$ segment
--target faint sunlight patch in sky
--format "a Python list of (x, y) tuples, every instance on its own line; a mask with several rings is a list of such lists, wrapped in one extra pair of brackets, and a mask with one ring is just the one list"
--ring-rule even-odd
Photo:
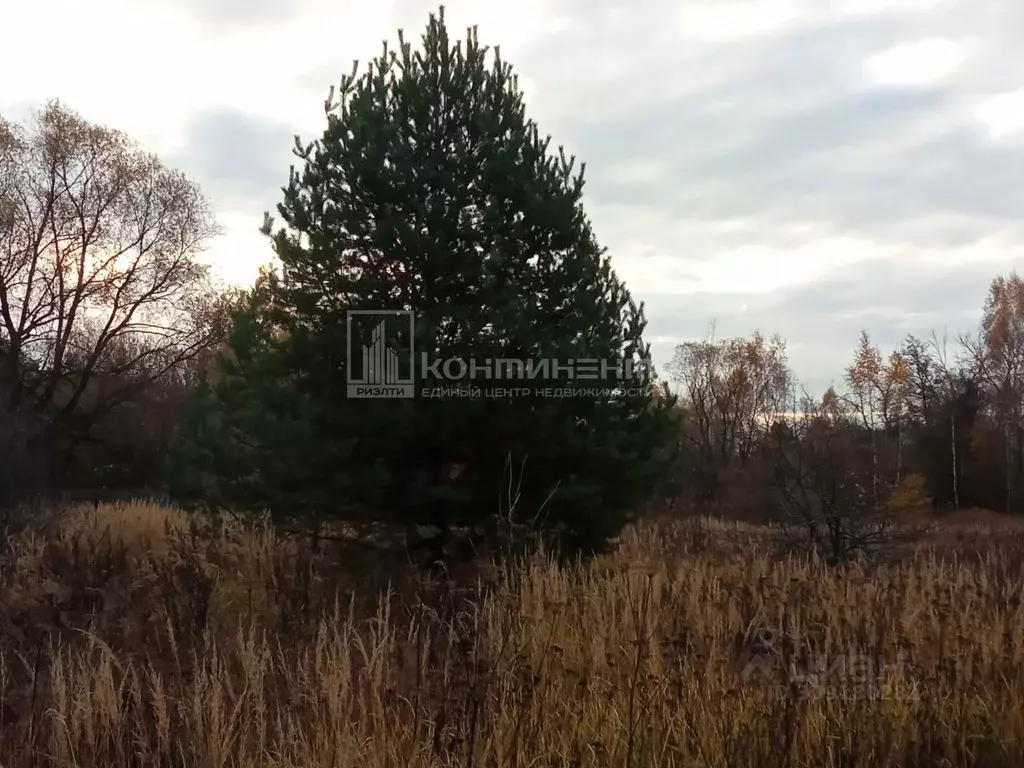
[(941, 38), (934, 38), (899, 44), (873, 54), (864, 61), (864, 71), (868, 78), (878, 85), (911, 87), (922, 87), (932, 85), (945, 79), (955, 72), (966, 60), (966, 52), (962, 46), (952, 40)]
[(735, 249), (720, 257), (696, 266), (694, 270), (701, 291), (755, 295), (768, 293), (784, 288), (815, 281), (835, 271), (857, 264), (869, 263), (871, 259), (883, 256), (888, 251), (880, 245), (846, 237), (835, 237), (823, 242), (819, 241), (792, 248), (781, 248), (758, 244), (752, 244)]
[[(221, 213), (216, 218), (224, 231), (223, 235), (212, 240), (200, 259), (204, 263), (210, 265), (215, 278), (228, 284), (244, 287), (252, 284), (258, 274), (260, 267), (276, 261), (276, 257), (269, 239), (258, 231), (262, 222), (261, 218), (241, 213)], [(275, 231), (281, 224), (280, 220), (275, 220)]]
[(876, 14), (890, 12), (925, 11), (940, 6), (957, 2), (957, 0), (846, 0), (839, 5), (840, 12), (851, 15), (859, 15)]
[(677, 23), (685, 36), (708, 42), (721, 42), (773, 32), (794, 25), (804, 16), (797, 8), (795, 3), (784, 0), (767, 0), (731, 2), (724, 1), (714, 4), (684, 7), (677, 15)]
[(992, 138), (999, 139), (1020, 132), (1024, 129), (1024, 87), (1015, 91), (999, 94), (985, 99), (975, 112), (975, 116), (984, 124)]

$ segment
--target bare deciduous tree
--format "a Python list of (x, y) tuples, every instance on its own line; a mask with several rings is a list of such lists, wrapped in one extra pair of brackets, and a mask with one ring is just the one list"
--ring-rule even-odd
[(672, 378), (681, 384), (684, 403), (691, 411), (697, 429), (694, 438), (698, 443), (703, 456), (724, 463), (736, 458), (743, 460), (750, 456), (765, 432), (785, 409), (791, 381), (784, 341), (778, 337), (767, 340), (758, 332), (751, 337), (683, 343), (678, 347), (669, 368)]
[(868, 553), (896, 542), (910, 540), (922, 532), (919, 524), (901, 517), (901, 510), (890, 502), (890, 494), (897, 487), (889, 473), (879, 473), (876, 449), (861, 422), (864, 413), (852, 407), (853, 398), (841, 398), (830, 388), (819, 402), (804, 395), (802, 410), (776, 425), (766, 446), (773, 465), (770, 481), (769, 520), (788, 549), (819, 554), (830, 564), (838, 564), (862, 553)]
[(43, 413), (52, 431), (72, 445), (106, 413), (208, 347), (214, 330), (215, 295), (206, 268), (196, 258), (218, 228), (205, 199), (195, 184), (142, 150), (120, 132), (93, 124), (55, 101), (46, 106), (27, 127), (0, 118), (0, 377), (9, 389), (5, 409)]

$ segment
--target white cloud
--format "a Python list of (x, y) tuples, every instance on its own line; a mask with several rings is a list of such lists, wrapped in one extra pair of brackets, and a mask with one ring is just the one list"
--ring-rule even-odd
[(927, 86), (941, 81), (953, 74), (965, 61), (966, 53), (961, 45), (951, 40), (936, 38), (900, 44), (871, 55), (863, 65), (868, 77), (877, 84), (908, 87)]
[(133, 13), (122, 1), (104, 0), (84, 4), (69, 0), (57, 0), (44, 4), (18, 3), (4, 9), (6, 35), (0, 50), (0, 70), (13, 75), (4, 79), (0, 108), (19, 101), (37, 102), (58, 96), (90, 118), (123, 129), (157, 149), (164, 147), (184, 114), (196, 104), (196, 91), (203, 92), (202, 71), (211, 63), (204, 57), (200, 31), (172, 13), (157, 10), (143, 14)]
[(251, 283), (262, 266), (269, 264), (275, 260), (275, 254), (268, 238), (258, 231), (262, 223), (262, 216), (258, 217), (248, 213), (227, 212), (217, 215), (218, 222), (224, 231), (223, 236), (216, 239), (203, 255), (203, 262), (210, 265), (218, 278), (229, 284), (244, 285)]
[(986, 98), (978, 107), (976, 111), (976, 117), (984, 124), (992, 138), (999, 139), (1012, 135), (1024, 130), (1024, 87), (1014, 91), (1000, 94)]
[(959, 2), (961, 0), (844, 0), (840, 4), (840, 11), (852, 15), (866, 15), (912, 11), (926, 12), (933, 9)]
[(707, 42), (719, 42), (732, 41), (773, 32), (792, 26), (807, 17), (806, 5), (785, 0), (722, 0), (721, 2), (704, 4), (698, 3), (684, 4), (677, 14), (677, 26), (684, 37)]
[(871, 260), (884, 257), (891, 248), (857, 238), (831, 237), (823, 236), (809, 241), (805, 246), (789, 249), (754, 243), (742, 246), (696, 268), (702, 290), (718, 293), (766, 294), (788, 287), (807, 284), (844, 268), (864, 269), (869, 267)]

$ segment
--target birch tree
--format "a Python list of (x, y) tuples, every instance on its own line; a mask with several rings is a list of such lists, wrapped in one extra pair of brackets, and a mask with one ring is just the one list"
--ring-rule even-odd
[(866, 330), (862, 330), (859, 344), (853, 361), (846, 371), (846, 380), (851, 389), (849, 401), (863, 428), (869, 433), (871, 452), (871, 478), (872, 498), (877, 502), (878, 494), (878, 457), (877, 434), (880, 424), (882, 361), (879, 349), (872, 344)]

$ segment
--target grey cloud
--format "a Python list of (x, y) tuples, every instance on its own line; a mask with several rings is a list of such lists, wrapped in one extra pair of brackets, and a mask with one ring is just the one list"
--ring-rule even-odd
[[(981, 244), (992, 235), (1024, 245), (1024, 156), (1018, 143), (992, 143), (970, 114), (983, 97), (1024, 86), (1024, 59), (1016, 54), (1024, 26), (1024, 5), (1012, 0), (963, 0), (932, 7), (843, 16), (818, 0), (804, 0), (804, 14), (789, 28), (725, 42), (706, 43), (688, 38), (672, 21), (678, 2), (639, 0), (612, 20), (610, 1), (552, 0), (550, 12), (573, 19), (573, 24), (526, 47), (511, 63), (537, 87), (526, 103), (541, 129), (588, 163), (587, 205), (598, 235), (611, 251), (639, 261), (641, 253), (678, 254), (679, 266), (664, 277), (679, 280), (696, 261), (713, 259), (743, 245), (804, 248), (808, 237), (784, 230), (786, 222), (811, 222), (816, 233), (853, 238), (919, 254)], [(884, 348), (898, 343), (908, 332), (921, 333), (947, 325), (955, 333), (972, 329), (990, 278), (1013, 267), (1008, 259), (950, 267), (871, 259), (818, 282), (761, 296), (710, 294), (637, 294), (648, 303), (649, 337), (702, 336), (716, 317), (719, 335), (745, 334), (756, 328), (788, 337), (797, 373), (815, 387), (840, 374), (864, 326)], [(234, 113), (208, 113), (191, 126), (183, 162), (214, 196), (258, 210), (275, 204), (291, 163), (292, 129)], [(970, 58), (948, 79), (928, 88), (872, 87), (863, 80), (862, 64), (869, 56), (894, 45), (934, 37), (969, 43)], [(336, 64), (297, 75), (296, 83), (318, 101), (352, 64), (342, 51)], [(707, 220), (743, 220), (738, 229), (716, 232)], [(653, 344), (656, 360), (663, 364), (672, 353), (671, 341)], [(481, 42), (492, 45), (502, 40), (488, 30)], [(422, 3), (421, 25), (435, 6)], [(421, 28), (407, 27), (407, 39), (416, 40)], [(624, 179), (631, 166), (648, 172)], [(210, 19), (232, 7), (222, 1)], [(406, 16), (410, 2), (396, 6)], [(394, 42), (394, 29), (381, 32)]]
[(168, 159), (172, 164), (196, 180), (221, 210), (272, 210), (281, 199), (281, 188), (287, 184), (289, 166), (296, 161), (292, 153), (296, 131), (287, 125), (270, 121), (265, 118), (230, 109), (203, 111), (187, 124), (182, 148)]
[[(535, 47), (519, 68), (539, 84), (534, 113), (542, 126), (589, 163), (588, 195), (598, 233), (613, 233), (606, 242), (613, 252), (643, 244), (659, 253), (678, 253), (680, 264), (718, 257), (741, 245), (806, 246), (807, 238), (787, 233), (779, 225), (791, 221), (813, 222), (817, 231), (849, 236), (919, 255), (972, 246), (982, 247), (991, 236), (1024, 246), (1024, 155), (1018, 142), (993, 143), (971, 114), (983, 97), (1024, 87), (1024, 62), (1015, 52), (1024, 27), (1024, 6), (1007, 0), (949, 3), (935, 8), (842, 16), (808, 0), (806, 17), (788, 29), (715, 44), (675, 41), (665, 29), (670, 3), (646, 2), (630, 20), (612, 23), (575, 1), (561, 5), (586, 15), (586, 22)], [(788, 337), (797, 373), (818, 388), (840, 374), (863, 326), (883, 348), (895, 346), (908, 333), (926, 334), (948, 325), (952, 334), (973, 330), (990, 280), (1015, 265), (991, 257), (987, 262), (946, 267), (872, 259), (822, 281), (761, 296), (712, 294), (637, 295), (647, 302), (654, 358), (663, 366), (672, 355), (671, 336), (702, 337), (716, 317), (718, 335), (747, 334), (756, 328)], [(873, 87), (863, 79), (864, 60), (894, 45), (937, 37), (968, 43), (969, 58), (952, 76), (929, 87)], [(744, 219), (739, 230), (689, 237), (688, 219)], [(665, 226), (643, 230), (615, 211), (644, 206), (643, 224), (661, 221)], [(659, 172), (624, 180), (620, 171), (630, 165)], [(601, 59), (620, 61), (620, 66), (601, 67)]]
[[(950, 4), (928, 12), (903, 10), (855, 17), (809, 11), (808, 21), (787, 31), (713, 45), (688, 44), (685, 52), (651, 31), (654, 7), (666, 15), (667, 4), (645, 3), (628, 22), (602, 23), (600, 13), (589, 13), (587, 22), (531, 50), (542, 87), (539, 111), (584, 160), (592, 170), (588, 190), (595, 203), (641, 203), (679, 215), (829, 221), (837, 230), (871, 231), (902, 240), (928, 236), (921, 226), (907, 228), (908, 223), (940, 212), (976, 216), (972, 233), (962, 218), (954, 234), (936, 233), (937, 240), (979, 237), (996, 227), (1014, 226), (1024, 208), (1011, 180), (1020, 177), (1021, 155), (1015, 147), (991, 145), (969, 115), (976, 101), (994, 89), (1024, 86), (1024, 70), (1013, 53), (1013, 31), (1024, 24), (1024, 11), (1006, 3)], [(899, 43), (938, 36), (981, 42), (961, 72), (931, 88), (870, 88), (862, 81), (861, 64), (870, 55)], [(662, 179), (623, 182), (611, 172), (617, 166), (655, 159), (662, 169)], [(630, 62), (620, 75), (613, 68), (601, 82), (584, 83), (594, 67), (583, 48)], [(665, 89), (666, 71), (691, 86)], [(630, 107), (611, 111), (599, 108), (624, 96)], [(587, 101), (601, 113), (600, 119), (588, 119)], [(577, 80), (581, 87), (559, 89)], [(559, 75), (551, 78), (550, 62)]]
[[(591, 179), (592, 194), (600, 201), (635, 201), (638, 193), (647, 203), (669, 205), (692, 215), (743, 216), (772, 214), (800, 218), (830, 218), (842, 210), (841, 195), (856, 195), (860, 188), (856, 175), (865, 156), (880, 143), (905, 141), (934, 122), (936, 112), (950, 110), (955, 104), (954, 94), (938, 89), (913, 92), (856, 89), (845, 77), (836, 77), (827, 93), (801, 98), (799, 82), (734, 80), (701, 95), (651, 106), (647, 111), (631, 113), (616, 122), (606, 122), (573, 136), (574, 143), (596, 171)], [(634, 158), (658, 156), (664, 166), (664, 183), (642, 191), (635, 186), (605, 183), (601, 169), (632, 153)], [(763, 89), (775, 95), (774, 103), (759, 102)], [(736, 106), (716, 111), (707, 105), (725, 102)], [(827, 71), (819, 71), (823, 82), (827, 82)], [(814, 70), (812, 58), (805, 65)]]
[[(994, 262), (922, 269), (920, 265), (874, 258), (849, 274), (840, 274), (818, 281), (762, 295), (693, 293), (678, 295), (656, 294), (643, 296), (647, 312), (649, 337), (705, 338), (713, 322), (716, 338), (750, 335), (756, 329), (769, 336), (777, 333), (790, 343), (790, 362), (801, 379), (815, 392), (838, 380), (844, 367), (848, 363), (863, 328), (886, 354), (896, 348), (910, 333), (922, 338), (948, 331), (950, 338), (974, 331), (991, 280), (1005, 265)], [(673, 354), (674, 344), (667, 341), (652, 342), (652, 353), (658, 368), (662, 370)]]
[(1018, 181), (1024, 177), (1024, 154), (1011, 143), (996, 143), (985, 141), (979, 132), (961, 127), (933, 140), (923, 142), (905, 152), (901, 159), (902, 173), (892, 166), (866, 169), (860, 177), (884, 193), (878, 203), (893, 211), (907, 213), (914, 204), (927, 210), (942, 210), (975, 216), (981, 225), (991, 227), (993, 218), (1010, 222), (1019, 221), (1024, 213), (1024, 189)]

